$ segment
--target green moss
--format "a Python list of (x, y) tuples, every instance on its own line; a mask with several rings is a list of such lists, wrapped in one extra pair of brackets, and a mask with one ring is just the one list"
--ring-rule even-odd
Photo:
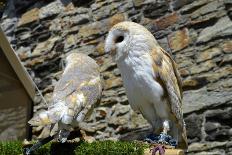
[(3, 155), (9, 155), (13, 154), (11, 155), (16, 155), (21, 154), (22, 150), (22, 143), (17, 141), (12, 142), (8, 141), (10, 142), (0, 142), (0, 154)]
[(94, 155), (92, 154), (99, 155), (142, 155), (144, 147), (137, 143), (133, 142), (119, 142), (107, 141), (103, 141), (101, 142), (94, 142), (90, 144), (91, 143), (83, 143), (79, 146), (77, 148), (75, 151), (76, 154), (81, 155)]
[[(74, 143), (65, 143), (63, 144), (55, 142), (46, 144), (42, 147), (34, 152), (34, 155), (48, 155), (52, 154), (59, 155), (111, 155), (142, 155), (144, 150), (147, 146), (143, 144), (135, 142), (128, 142), (116, 141), (118, 142), (110, 141), (95, 141), (97, 142), (89, 143), (84, 142)], [(17, 155), (22, 154), (22, 143), (17, 141), (13, 141), (11, 142), (0, 142), (0, 155)]]

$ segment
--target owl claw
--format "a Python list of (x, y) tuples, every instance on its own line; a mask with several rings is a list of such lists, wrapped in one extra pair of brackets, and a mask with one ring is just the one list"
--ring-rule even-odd
[(58, 141), (62, 143), (65, 143), (66, 142), (68, 137), (70, 133), (69, 131), (65, 130), (60, 130), (58, 136)]
[(177, 141), (170, 136), (170, 135), (163, 133), (159, 134), (161, 135), (154, 135), (152, 134), (148, 136), (145, 140), (147, 142), (153, 144), (158, 144), (156, 143), (164, 145), (169, 145), (173, 147), (176, 147), (177, 145)]
[(171, 136), (168, 135), (164, 133), (161, 133), (159, 136), (159, 140), (157, 142), (160, 144), (170, 145), (168, 141), (169, 141), (170, 138), (171, 140)]

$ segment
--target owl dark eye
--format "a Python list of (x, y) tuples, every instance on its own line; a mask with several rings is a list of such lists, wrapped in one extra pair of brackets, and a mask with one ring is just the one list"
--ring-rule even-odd
[(123, 41), (124, 40), (124, 36), (118, 36), (115, 41), (115, 43), (119, 43)]

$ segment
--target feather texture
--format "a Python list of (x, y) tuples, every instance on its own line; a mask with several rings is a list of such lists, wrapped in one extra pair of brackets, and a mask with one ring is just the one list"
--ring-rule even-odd
[(180, 132), (181, 136), (179, 136), (180, 140), (180, 147), (185, 148), (187, 147), (187, 139), (184, 120), (183, 118), (182, 105), (182, 88), (181, 79), (179, 73), (177, 69), (177, 65), (176, 64), (169, 54), (160, 47), (158, 47), (158, 48), (151, 51), (151, 57), (152, 57), (154, 61), (153, 66), (154, 71), (156, 74), (155, 80), (159, 82), (162, 86), (165, 91), (165, 96), (168, 100), (169, 109), (171, 109), (172, 117), (173, 121), (175, 121)]
[[(78, 124), (83, 121), (95, 106), (100, 98), (102, 89), (100, 77), (99, 67), (94, 60), (84, 54), (72, 53), (66, 58), (67, 62), (67, 66), (64, 71), (61, 78), (55, 86), (53, 94), (53, 102), (49, 105), (48, 110), (40, 113), (32, 118), (29, 122), (32, 126), (39, 126), (43, 127), (46, 132), (42, 132), (41, 138), (45, 138), (43, 137), (48, 135), (43, 133), (49, 133), (51, 136), (60, 133), (60, 131), (64, 130), (67, 132), (72, 131), (74, 127), (78, 127)], [(57, 136), (62, 138), (62, 134)]]
[[(152, 125), (156, 133), (162, 129), (164, 122), (170, 121), (170, 133), (178, 142), (179, 148), (187, 149), (187, 140), (182, 109), (182, 89), (181, 78), (177, 69), (177, 65), (168, 53), (161, 48), (152, 34), (143, 26), (132, 22), (121, 22), (112, 27), (105, 41), (105, 48), (106, 52), (111, 52), (113, 57), (117, 64), (122, 76), (123, 82), (129, 102), (132, 108), (137, 111), (140, 111), (145, 119)], [(119, 38), (120, 36), (120, 41), (115, 41)]]

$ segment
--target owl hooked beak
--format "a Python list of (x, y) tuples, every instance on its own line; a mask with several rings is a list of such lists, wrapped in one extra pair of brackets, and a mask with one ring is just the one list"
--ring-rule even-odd
[(106, 53), (110, 53), (113, 57), (116, 55), (117, 51), (117, 49), (124, 40), (125, 39), (124, 36), (124, 32), (123, 32), (119, 30), (113, 30), (109, 32), (109, 34), (106, 39), (105, 44), (105, 51)]
[(116, 54), (116, 47), (114, 46), (110, 46), (112, 47), (105, 46), (105, 53), (110, 53), (111, 56), (115, 56)]
[(106, 39), (105, 44), (105, 53), (110, 53), (111, 56), (115, 56), (116, 54), (116, 47), (114, 42), (114, 38), (113, 38), (112, 34), (109, 34)]

